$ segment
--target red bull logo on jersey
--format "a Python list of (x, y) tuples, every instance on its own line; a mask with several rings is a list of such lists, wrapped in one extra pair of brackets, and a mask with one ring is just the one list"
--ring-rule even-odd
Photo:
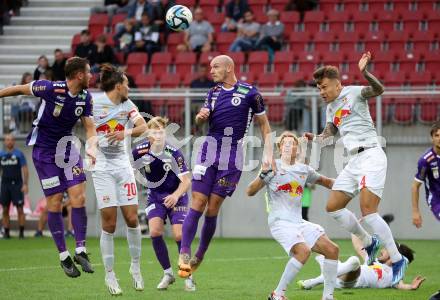
[(336, 127), (338, 127), (341, 125), (344, 118), (351, 114), (351, 110), (348, 108), (349, 109), (344, 108), (343, 108), (336, 110), (334, 117), (333, 122)]
[(280, 185), (277, 186), (277, 190), (275, 191), (280, 191), (287, 192), (293, 197), (295, 197), (302, 196), (303, 192), (303, 188), (298, 182), (294, 181), (288, 183)]
[(369, 268), (373, 269), (376, 273), (379, 281), (380, 280), (381, 280), (383, 276), (383, 271), (381, 266), (376, 264), (374, 265), (369, 266)]
[(103, 124), (102, 124), (96, 128), (97, 133), (105, 133), (105, 134), (114, 132), (123, 131), (125, 129), (123, 125), (117, 122), (119, 121), (112, 119), (107, 122)]

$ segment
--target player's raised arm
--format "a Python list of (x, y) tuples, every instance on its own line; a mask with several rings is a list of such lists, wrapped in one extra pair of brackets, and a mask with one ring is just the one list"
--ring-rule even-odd
[(0, 98), (8, 97), (12, 96), (25, 95), (33, 95), (31, 89), (31, 82), (30, 84), (20, 85), (11, 86), (0, 90)]
[[(338, 131), (338, 129), (332, 122), (328, 122), (323, 130), (321, 134), (317, 135), (316, 134), (316, 138), (320, 141), (322, 141), (326, 139), (327, 138), (335, 136)], [(305, 137), (309, 140), (313, 140), (315, 137), (315, 134), (307, 132), (305, 133), (304, 134), (304, 138)]]
[(412, 193), (412, 221), (414, 225), (418, 228), (421, 228), (422, 224), (422, 219), (421, 214), (419, 208), (419, 189), (422, 183), (416, 180), (414, 180), (412, 184), (412, 189), (411, 187)]
[(413, 280), (411, 284), (406, 284), (401, 280), (396, 287), (397, 289), (404, 290), (417, 290), (421, 285), (426, 278), (422, 277), (423, 276), (417, 275)]
[(262, 168), (259, 173), (257, 177), (249, 184), (246, 191), (248, 196), (253, 196), (267, 184), (274, 175), (273, 171), (271, 170), (269, 165), (267, 162), (263, 162)]
[(380, 81), (377, 78), (367, 71), (367, 66), (369, 62), (371, 59), (371, 54), (368, 50), (368, 52), (364, 53), (361, 58), (358, 64), (360, 72), (364, 75), (365, 79), (369, 82), (370, 85), (363, 88), (361, 92), (362, 97), (367, 99), (368, 98), (375, 97), (381, 95), (384, 91), (384, 87)]

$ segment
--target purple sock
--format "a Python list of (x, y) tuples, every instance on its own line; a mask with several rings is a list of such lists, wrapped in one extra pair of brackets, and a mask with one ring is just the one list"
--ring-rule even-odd
[(64, 235), (64, 224), (62, 214), (61, 212), (50, 212), (49, 210), (47, 219), (48, 225), (54, 241), (59, 252), (65, 252), (66, 250), (66, 245)]
[(204, 255), (208, 248), (216, 229), (216, 226), (217, 216), (205, 216), (205, 221), (201, 232), (200, 243), (197, 251), (195, 255), (199, 258), (203, 260)]
[(185, 218), (182, 228), (182, 232), (181, 249), (180, 253), (185, 253), (190, 255), (191, 253), (191, 244), (196, 234), (198, 225), (198, 222), (203, 212), (199, 212), (190, 208), (189, 212)]
[(176, 242), (178, 249), (178, 253), (180, 253), (181, 247), (181, 241), (176, 241)]
[(72, 226), (74, 230), (74, 232), (76, 243), (76, 247), (85, 247), (86, 234), (87, 228), (87, 216), (85, 207), (80, 207), (82, 208), (72, 208), (71, 217)]
[(162, 236), (158, 236), (156, 237), (152, 237), (152, 244), (157, 258), (163, 269), (164, 270), (169, 269), (171, 266), (167, 248), (166, 244)]

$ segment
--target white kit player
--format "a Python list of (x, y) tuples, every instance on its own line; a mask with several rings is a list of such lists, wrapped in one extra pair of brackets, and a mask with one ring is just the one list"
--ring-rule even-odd
[[(370, 265), (367, 264), (368, 260), (368, 256), (363, 247), (362, 243), (356, 236), (352, 235), (352, 240), (353, 246), (358, 256), (351, 256), (344, 262), (338, 262), (338, 278), (336, 288), (373, 288), (377, 289), (390, 288), (394, 288), (402, 290), (417, 290), (425, 279), (419, 275), (414, 278), (411, 284), (407, 284), (402, 280), (396, 285), (392, 284), (393, 275), (392, 270), (392, 264), (387, 250), (382, 248), (376, 260)], [(303, 289), (311, 289), (323, 283), (323, 276), (321, 275), (315, 278), (298, 281), (298, 286)], [(400, 253), (407, 258), (410, 264), (414, 259), (414, 250), (403, 244), (397, 244)], [(323, 257), (317, 255), (316, 260), (321, 266)], [(359, 256), (363, 261), (362, 265)]]
[[(392, 261), (393, 277), (393, 285), (397, 284), (403, 277), (409, 261), (400, 254), (397, 248), (390, 228), (377, 212), (384, 188), (387, 166), (387, 158), (380, 145), (372, 119), (369, 112), (368, 99), (382, 94), (384, 90), (383, 86), (366, 68), (371, 58), (371, 52), (366, 52), (359, 61), (359, 69), (369, 83), (369, 86), (342, 86), (338, 69), (333, 66), (323, 66), (316, 70), (313, 75), (321, 96), (327, 105), (327, 124), (322, 134), (315, 137), (310, 133), (304, 134), (310, 139), (321, 142), (339, 132), (343, 140), (343, 144), (350, 156), (348, 163), (335, 180), (327, 205), (327, 212), (345, 229), (359, 238), (362, 242), (369, 257), (369, 265), (375, 259), (381, 242), (388, 251)], [(358, 192), (360, 196), (360, 205), (362, 216), (360, 223), (352, 212), (345, 207)], [(375, 233), (372, 237), (360, 224), (369, 226)]]
[(269, 169), (269, 165), (264, 162), (259, 176), (252, 181), (248, 187), (247, 194), (253, 196), (266, 185), (267, 189), (268, 222), (272, 236), (284, 249), (290, 257), (277, 287), (269, 296), (269, 300), (286, 300), (285, 292), (288, 286), (309, 258), (311, 251), (325, 255), (323, 270), (325, 280), (322, 300), (333, 299), (333, 293), (336, 282), (337, 262), (339, 247), (328, 238), (321, 226), (302, 219), (302, 208), (301, 201), (305, 185), (315, 183), (331, 189), (334, 180), (318, 174), (313, 168), (295, 161), (298, 147), (298, 139), (293, 133), (286, 131), (280, 136), (277, 146), (282, 158), (275, 160), (277, 170), (276, 173)]
[[(140, 269), (141, 235), (138, 219), (138, 200), (136, 183), (125, 142), (126, 135), (138, 136), (146, 131), (146, 122), (139, 113), (136, 106), (128, 99), (128, 80), (124, 73), (109, 64), (101, 67), (100, 81), (103, 94), (94, 98), (93, 114), (98, 138), (99, 149), (95, 165), (92, 174), (98, 206), (101, 212), (102, 230), (100, 240), (100, 245), (105, 271), (105, 282), (109, 292), (113, 295), (123, 294), (114, 272), (114, 248), (113, 235), (115, 231), (117, 215), (117, 208), (120, 207), (127, 226), (127, 238), (131, 259), (131, 263), (129, 271), (133, 279), (134, 288), (140, 291), (144, 289), (144, 284)], [(133, 129), (126, 129), (129, 121), (135, 124)]]

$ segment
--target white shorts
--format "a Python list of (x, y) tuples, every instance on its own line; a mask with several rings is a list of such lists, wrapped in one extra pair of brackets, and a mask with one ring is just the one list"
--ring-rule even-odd
[(356, 196), (362, 188), (367, 187), (369, 190), (380, 198), (382, 198), (385, 183), (387, 168), (387, 159), (383, 150), (379, 146), (374, 148), (371, 148), (353, 156), (345, 167), (335, 180), (332, 190), (345, 192), (352, 197)]
[(136, 181), (134, 175), (132, 168), (130, 168), (105, 171), (96, 171), (92, 172), (92, 176), (97, 200), (98, 208), (101, 209), (108, 207), (134, 205), (138, 205), (138, 201)]
[(291, 248), (295, 245), (299, 243), (305, 243), (310, 248), (312, 248), (320, 237), (325, 234), (324, 230), (320, 225), (306, 221), (300, 223), (296, 223), (285, 220), (277, 220), (269, 223), (270, 230), (273, 237), (284, 249), (288, 255), (291, 255)]

